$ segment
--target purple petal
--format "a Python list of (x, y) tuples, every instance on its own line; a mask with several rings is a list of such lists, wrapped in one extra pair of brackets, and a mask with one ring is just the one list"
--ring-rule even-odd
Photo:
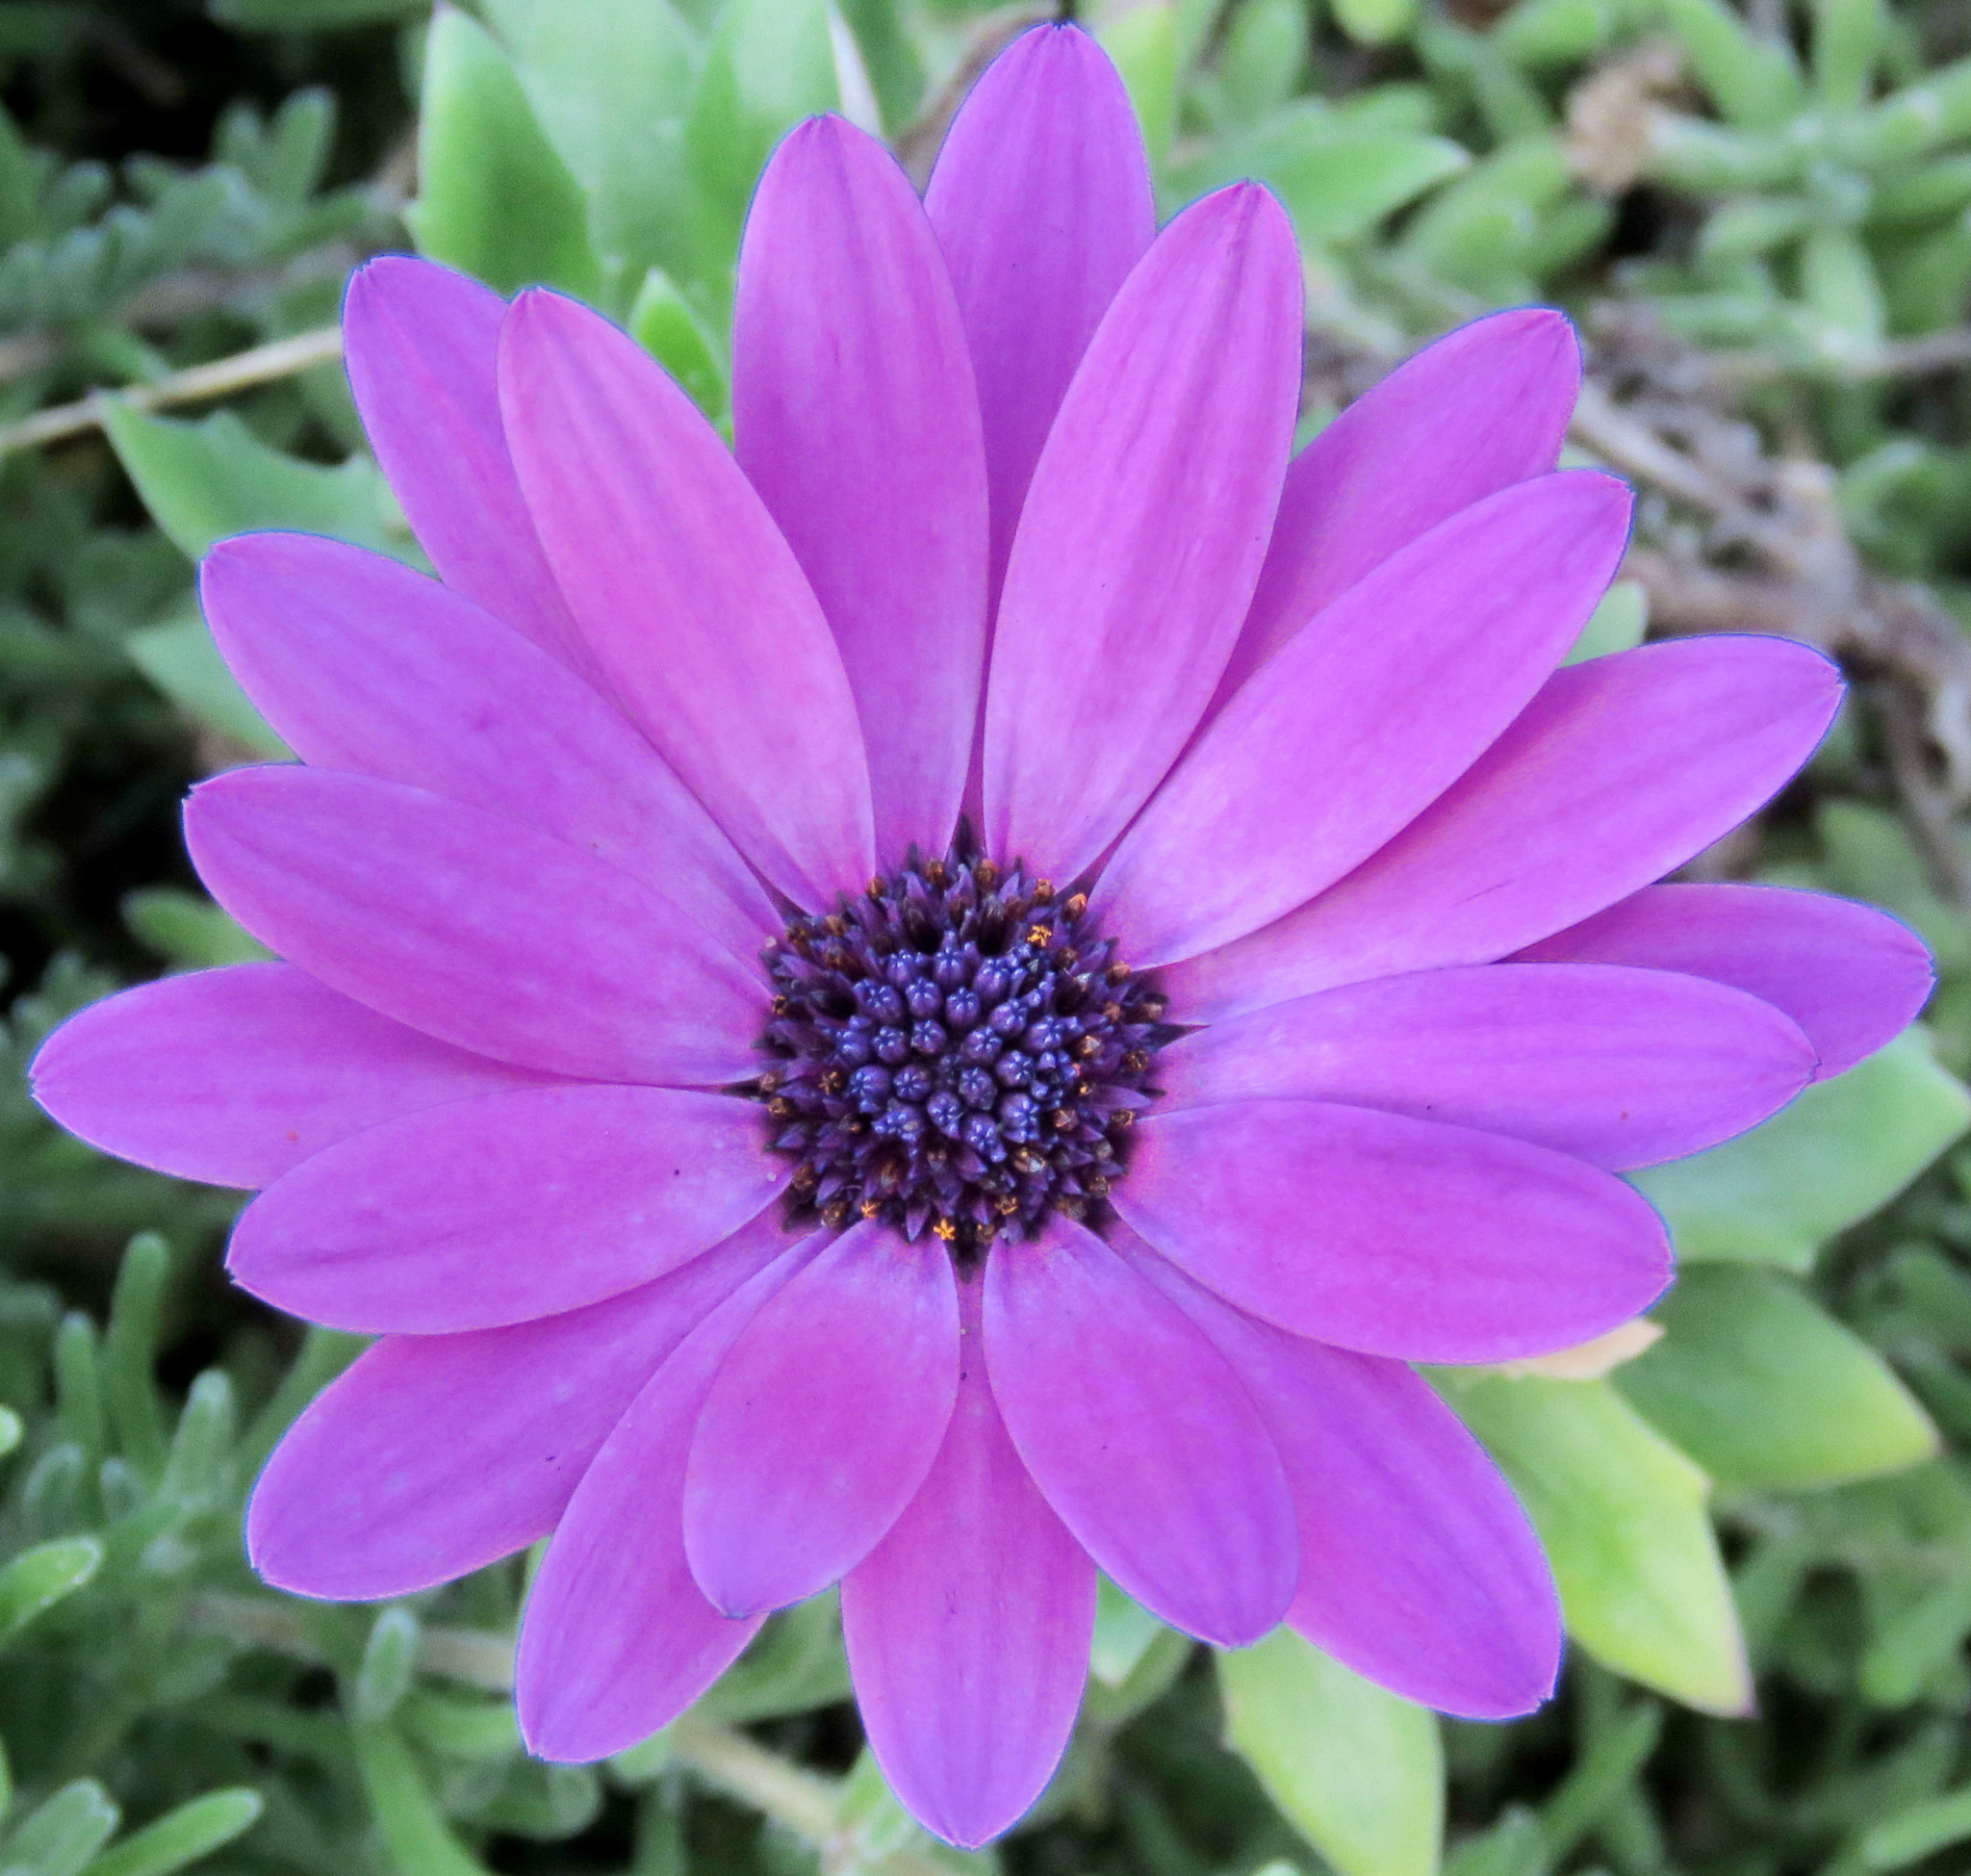
[(531, 290), (516, 302), (501, 332), (500, 398), (520, 480), (551, 564), (615, 695), (745, 855), (775, 886), (812, 910), (862, 886), (875, 869), (865, 747), (840, 655), (802, 570), (721, 439), (687, 397), (633, 340), (597, 315), (552, 294)]
[(915, 1817), (946, 1840), (971, 1848), (1007, 1830), (1029, 1809), (1052, 1776), (1072, 1730), (1088, 1670), (1096, 1602), (1094, 1565), (1049, 1507), (1012, 1448), (986, 1380), (980, 1339), (980, 1286), (972, 1281), (959, 1293), (964, 1323), (957, 1402), (935, 1462), (907, 1511), (842, 1584), (843, 1628), (861, 1720), (885, 1780)]
[(1299, 1522), (1302, 1578), (1287, 1621), (1324, 1652), (1402, 1697), (1465, 1717), (1500, 1720), (1530, 1711), (1552, 1693), (1562, 1648), (1561, 1612), (1552, 1578), (1528, 1519), (1491, 1458), (1422, 1379), (1401, 1363), (1330, 1348), (1262, 1323), (1214, 1298), (1131, 1238), (1123, 1253), (1186, 1310), (1233, 1363), (1273, 1435), (1293, 1486)]
[(1701, 1150), (1767, 1119), (1812, 1079), (1817, 1057), (1793, 1020), (1753, 995), (1672, 971), (1599, 965), (1494, 964), (1380, 979), (1281, 1003), (1187, 1035), (1157, 1057), (1166, 1108), (1277, 1097), (1337, 1102), (1509, 1135), (1614, 1169), (1655, 1164)]
[(499, 336), (507, 306), (498, 295), (461, 273), (408, 256), (386, 256), (368, 263), (351, 277), (343, 310), (346, 360), (350, 386), (371, 446), (410, 524), (443, 579), (586, 678), (597, 670), (542, 552), (514, 473), (499, 412), (496, 375)]
[(1807, 647), (1774, 638), (1716, 636), (1649, 645), (1561, 670), (1483, 758), (1402, 833), (1345, 879), (1270, 926), (1170, 969), (1165, 980), (1177, 1020), (1204, 1022), (1341, 984), (1435, 966), (1491, 962), (1583, 919), (1683, 863), (1759, 808), (1810, 755), (1838, 708), (1842, 686), (1836, 667)]
[(788, 1246), (776, 1215), (768, 1215), (714, 1250), (655, 1283), (569, 1314), (470, 1334), (388, 1338), (371, 1349), (312, 1403), (279, 1445), (255, 1487), (247, 1514), (247, 1543), (254, 1567), (268, 1582), (296, 1594), (334, 1600), (372, 1600), (413, 1593), (474, 1571), (550, 1533), (588, 1465), (639, 1390), (695, 1325)]
[(1329, 886), (1396, 834), (1473, 762), (1525, 707), (1578, 634), (1617, 568), (1626, 543), (1631, 499), (1624, 485), (1593, 472), (1569, 472), (1520, 484), (1465, 509), (1384, 561), (1298, 634), (1215, 721), (1123, 839), (1094, 893), (1096, 914), (1134, 963), (1146, 967), (1190, 956), (1256, 929)]
[(781, 924), (770, 898), (704, 809), (637, 732), (589, 687), (473, 603), (387, 558), (334, 541), (304, 535), (263, 533), (234, 538), (216, 547), (201, 569), (201, 597), (219, 650), (256, 705), (304, 761), (419, 786), (523, 822), (601, 856), (664, 892), (737, 955), (748, 960)]
[(682, 1543), (682, 1504), (686, 1461), (699, 1413), (722, 1359), (752, 1317), (812, 1256), (822, 1241), (816, 1236), (782, 1255), (726, 1300), (690, 1334), (636, 1397), (584, 1475), (546, 1554), (524, 1612), (516, 1667), (517, 1705), (522, 1732), (532, 1754), (555, 1761), (593, 1761), (638, 1742), (671, 1721), (711, 1684), (759, 1630), (764, 1617), (728, 1620), (706, 1602), (690, 1574)]
[(581, 1078), (710, 1085), (740, 1079), (757, 1070), (752, 1044), (765, 1016), (765, 996), (747, 968), (665, 898), (605, 861), (507, 820), (404, 785), (322, 770), (275, 766), (235, 770), (198, 785), (185, 808), (187, 846), (206, 887), (256, 937), (338, 990), (441, 1039), (486, 1055)]
[(1535, 1354), (1584, 1342), (1641, 1312), (1666, 1289), (1672, 1271), (1668, 1235), (1651, 1205), (1622, 1180), (1552, 1150), (1497, 1135), (1361, 1108), (1292, 1099), (1263, 1099), (1155, 1114), (1137, 1127), (1132, 1160), (1113, 1195), (1117, 1211), (1152, 1246), (1219, 1296), (1293, 1332), (1367, 1353), (1419, 1361), (1475, 1364)]
[(1302, 310), (1299, 262), (1286, 215), (1265, 190), (1247, 183), (1205, 198), (1166, 228), (1125, 284), (1086, 352), (1036, 471), (1010, 561), (997, 622), (983, 736), (985, 825), (988, 848), (1062, 882), (1080, 874), (1114, 839), (1184, 746), (1216, 682), (1253, 589), (1285, 467), (1298, 390)]
[(72, 1015), (43, 1044), (31, 1068), (35, 1096), (57, 1122), (101, 1150), (178, 1177), (250, 1189), (266, 1186), (310, 1156), (365, 1128), (444, 1103), (498, 1092), (546, 1085), (550, 1078), (458, 1049), (370, 1011), (286, 964), (253, 963), (158, 980), (103, 1000)]
[(706, 1401), (691, 1449), (684, 1496), (684, 1541), (695, 1578), (710, 1603), (730, 1615), (748, 1615), (794, 1603), (832, 1583), (863, 1558), (909, 1503), (935, 1457), (953, 1408), (958, 1377), (958, 1306), (949, 1255), (935, 1236), (910, 1246), (888, 1227), (863, 1222), (837, 1238), (753, 1320), (727, 1355)]
[(969, 345), (984, 424), (991, 516), (991, 583), (995, 600), (1030, 479), (1073, 374), (1104, 313), (1157, 232), (1147, 154), (1127, 91), (1106, 53), (1077, 26), (1057, 24), (1030, 30), (986, 69), (951, 126), (930, 180), (924, 205), (944, 252)]
[(1291, 465), (1254, 602), (1219, 689), (1224, 698), (1320, 610), (1399, 549), (1461, 509), (1517, 482), (1553, 470), (1579, 388), (1581, 364), (1578, 343), (1564, 314), (1528, 307), (1494, 314), (1451, 332), (1405, 362), (1344, 410)]
[(1245, 1646), (1277, 1626), (1293, 1595), (1298, 1570), (1293, 1507), (1280, 1458), (1253, 1404), (1224, 1358), (1184, 1317), (1091, 1232), (1058, 1216), (1034, 1243), (1001, 1246), (986, 1260), (984, 1310), (986, 1354), (991, 1388), (1017, 1453), (1063, 1525), (1125, 1591), (1167, 1622), (1220, 1646)]
[(733, 415), (736, 457), (798, 557), (833, 630), (865, 732), (879, 855), (899, 858), (915, 842), (941, 853), (956, 824), (970, 757), (985, 657), (987, 501), (984, 447), (964, 332), (935, 237), (906, 175), (880, 142), (832, 116), (797, 126), (770, 162), (751, 209), (740, 257), (733, 334)]
[(1813, 892), (1754, 885), (1708, 884), (1652, 887), (1518, 954), (1526, 961), (1620, 964), (1685, 973), (1736, 987), (1780, 1009), (1802, 1028), (1820, 1055), (1817, 1079), (1841, 1073), (1898, 1035), (1920, 1013), (1934, 984), (1934, 965), (1923, 941), (1905, 925), (1875, 908)]
[(229, 1246), (227, 1268), (238, 1284), (289, 1314), (363, 1333), (442, 1334), (487, 1328), (571, 1310), (649, 1282), (693, 1259), (760, 1214), (786, 1179), (787, 1163), (767, 1151), (764, 1115), (755, 1104), (725, 1095), (643, 1087), (576, 1086), (494, 1094), (428, 1110), (354, 1136), (306, 1162), (266, 1191), (242, 1216)]

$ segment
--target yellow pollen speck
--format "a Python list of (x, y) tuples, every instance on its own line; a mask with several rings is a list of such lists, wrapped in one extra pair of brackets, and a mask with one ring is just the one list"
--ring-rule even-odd
[(1026, 942), (1031, 945), (1044, 949), (1049, 942), (1052, 935), (1048, 927), (1037, 923), (1029, 927), (1026, 935)]
[(864, 1220), (873, 1220), (877, 1218), (882, 1208), (881, 1201), (874, 1198), (865, 1198), (860, 1202), (859, 1211)]
[(955, 1221), (948, 1218), (940, 1217), (933, 1226), (934, 1232), (939, 1239), (948, 1243), (954, 1241), (958, 1235), (958, 1227)]
[(1078, 891), (1067, 900), (1065, 910), (1071, 917), (1079, 918), (1086, 912), (1088, 903), (1088, 895)]

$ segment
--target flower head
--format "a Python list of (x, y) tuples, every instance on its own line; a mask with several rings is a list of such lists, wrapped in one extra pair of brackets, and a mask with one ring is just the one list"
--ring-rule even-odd
[(1146, 164), (1116, 75), (1074, 28), (1040, 28), (986, 73), (954, 128), (923, 203), (878, 143), (832, 118), (794, 131), (762, 179), (740, 258), (732, 450), (622, 331), (550, 293), (499, 298), (434, 266), (390, 258), (358, 274), (346, 312), (350, 380), (378, 455), (440, 579), (325, 539), (260, 534), (221, 544), (202, 573), (207, 617), (239, 680), (303, 760), (206, 782), (186, 810), (191, 853), (217, 899), (284, 959), (154, 983), (81, 1014), (37, 1062), (39, 1098), (86, 1140), (181, 1175), (256, 1189), (228, 1253), (237, 1281), (293, 1314), (383, 1338), (308, 1409), (268, 1467), (249, 1512), (251, 1555), (269, 1580), (318, 1597), (385, 1598), (446, 1580), (551, 1534), (520, 1641), (520, 1714), (538, 1753), (587, 1760), (632, 1744), (696, 1699), (775, 1610), (840, 1580), (848, 1651), (872, 1745), (899, 1794), (934, 1831), (974, 1844), (1016, 1820), (1059, 1760), (1085, 1678), (1098, 1567), (1169, 1623), (1235, 1647), (1287, 1621), (1365, 1675), (1453, 1713), (1523, 1712), (1550, 1690), (1560, 1646), (1555, 1596), (1528, 1524), (1490, 1462), (1409, 1363), (1505, 1361), (1584, 1342), (1636, 1315), (1670, 1279), (1663, 1225), (1618, 1171), (1690, 1152), (1751, 1126), (1901, 1028), (1929, 987), (1922, 947), (1864, 908), (1756, 886), (1654, 886), (1765, 801), (1816, 746), (1840, 698), (1831, 665), (1772, 638), (1671, 642), (1559, 669), (1625, 552), (1629, 498), (1607, 476), (1554, 468), (1579, 373), (1567, 322), (1538, 309), (1480, 320), (1418, 355), (1289, 461), (1300, 379), (1300, 267), (1282, 210), (1256, 186), (1221, 191), (1156, 233)]

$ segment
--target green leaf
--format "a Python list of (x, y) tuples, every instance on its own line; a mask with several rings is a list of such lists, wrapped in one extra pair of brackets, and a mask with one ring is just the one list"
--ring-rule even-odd
[(668, 0), (487, 0), (486, 16), (508, 50), (536, 118), (587, 199), (588, 223), (595, 245), (633, 285), (653, 264), (688, 269), (692, 258), (691, 202), (682, 158), (683, 126), (699, 73), (695, 37)]
[(1571, 1382), (1441, 1370), (1434, 1375), (1451, 1404), (1497, 1458), (1523, 1502), (1554, 1569), (1569, 1632), (1591, 1655), (1618, 1671), (1702, 1710), (1742, 1714), (1751, 1700), (1749, 1673), (1734, 1607), (1705, 1506), (1708, 1486), (1702, 1473), (1642, 1420), (1606, 1381)]
[(1835, 1483), (1902, 1469), (1934, 1453), (1936, 1432), (1912, 1396), (1864, 1342), (1825, 1313), (1788, 1278), (1752, 1266), (1723, 1264), (1692, 1267), (1653, 1315), (1667, 1331), (1661, 1341), (1615, 1372), (1618, 1388), (1651, 1422), (1725, 1487), (1793, 1489)]
[(1763, 1262), (1805, 1271), (1820, 1244), (1885, 1204), (1971, 1124), (1971, 1092), (1935, 1063), (1924, 1033), (1916, 1028), (1840, 1076), (1808, 1088), (1790, 1107), (1756, 1129), (1703, 1153), (1631, 1175), (1632, 1182), (1660, 1209), (1671, 1226), (1680, 1258)]
[(729, 1723), (740, 1724), (832, 1704), (849, 1696), (850, 1683), (841, 1634), (838, 1593), (832, 1590), (776, 1616), (700, 1703), (702, 1712)]
[(827, 0), (722, 0), (684, 132), (685, 157), (697, 188), (697, 271), (715, 304), (727, 300), (743, 221), (757, 177), (774, 146), (793, 124), (810, 114), (837, 108), (839, 98)]
[(1190, 196), (1243, 175), (1263, 180), (1280, 195), (1304, 242), (1322, 244), (1349, 240), (1366, 233), (1386, 216), (1470, 166), (1463, 146), (1442, 138), (1399, 130), (1350, 125), (1315, 107), (1291, 108), (1173, 176), (1173, 189)]
[(1284, 1627), (1252, 1648), (1216, 1653), (1229, 1744), (1244, 1758), (1282, 1812), (1343, 1876), (1430, 1876), (1437, 1866), (1443, 1833), (1444, 1768), (1436, 1716), (1365, 1681)]
[(19, 1444), (23, 1432), (21, 1418), (12, 1409), (0, 1405), (0, 1456), (5, 1456), (14, 1451)]
[(87, 1777), (64, 1786), (25, 1816), (0, 1846), (0, 1869), (13, 1876), (78, 1876), (116, 1828), (121, 1812), (100, 1783)]
[(1166, 1626), (1119, 1589), (1105, 1575), (1098, 1578), (1098, 1600), (1089, 1668), (1097, 1680), (1113, 1689), (1121, 1687)]
[(1757, 130), (1785, 123), (1804, 103), (1804, 88), (1791, 51), (1779, 43), (1754, 39), (1738, 15), (1721, 0), (1662, 0), (1663, 13), (1671, 29), (1682, 42), (1701, 81), (1727, 120)]
[(1180, 24), (1176, 6), (1169, 0), (1143, 0), (1113, 13), (1097, 26), (1096, 37), (1122, 77), (1137, 115), (1153, 167), (1160, 168), (1168, 151), (1176, 124), (1180, 64)]
[(1612, 585), (1588, 621), (1562, 663), (1570, 665), (1641, 645), (1647, 630), (1648, 610), (1647, 590), (1637, 580), (1621, 580)]
[(154, 1480), (162, 1476), (168, 1454), (163, 1409), (153, 1372), (161, 1338), (164, 1297), (170, 1275), (170, 1256), (161, 1237), (147, 1231), (130, 1241), (115, 1284), (103, 1360), (105, 1401), (124, 1455), (144, 1478)]
[(1860, 1843), (1860, 1861), (1865, 1869), (1885, 1871), (1901, 1868), (1971, 1837), (1971, 1786), (1914, 1806), (1870, 1827)]
[(421, 1627), (416, 1613), (399, 1604), (381, 1610), (372, 1624), (351, 1690), (350, 1709), (359, 1722), (377, 1722), (389, 1719), (410, 1688), (415, 1671)]
[(291, 32), (366, 24), (381, 20), (405, 19), (423, 13), (428, 0), (209, 0), (212, 16), (222, 24), (246, 31)]
[(138, 668), (194, 723), (266, 759), (290, 759), (292, 752), (255, 708), (222, 660), (201, 615), (190, 608), (176, 617), (130, 633), (124, 640), (125, 649)]
[(156, 417), (112, 403), (103, 424), (120, 461), (158, 526), (188, 557), (196, 561), (216, 541), (243, 531), (289, 528), (337, 538), (408, 558), (402, 539), (393, 541), (386, 533), (387, 491), (374, 463), (360, 456), (333, 468), (299, 461), (260, 442), (235, 414), (224, 411), (196, 424)]
[(989, 1852), (966, 1853), (936, 1841), (915, 1821), (890, 1790), (873, 1756), (865, 1746), (843, 1787), (836, 1811), (836, 1825), (822, 1847), (822, 1866), (832, 1876), (876, 1876), (896, 1861), (908, 1859), (914, 1869), (935, 1868), (959, 1872), (985, 1872), (997, 1868), (996, 1858)]
[(0, 1569), (0, 1647), (10, 1642), (39, 1614), (88, 1583), (100, 1569), (105, 1549), (97, 1538), (87, 1535), (52, 1540), (20, 1553)]
[(727, 416), (730, 398), (727, 373), (716, 344), (673, 281), (659, 269), (651, 269), (629, 313), (627, 330), (667, 370), (705, 414), (715, 424)]
[(426, 41), (419, 136), (420, 197), (404, 214), (422, 254), (474, 275), (505, 295), (533, 284), (549, 284), (584, 299), (598, 298), (603, 283), (602, 269), (589, 242), (585, 195), (541, 128), (515, 68), (483, 28), (449, 6), (438, 8)]
[(1404, 36), (1416, 20), (1420, 11), (1419, 0), (1332, 0), (1335, 17), (1344, 33), (1359, 44), (1376, 46), (1389, 44)]
[(250, 936), (218, 906), (197, 894), (173, 887), (143, 887), (125, 896), (120, 910), (132, 934), (177, 967), (197, 969), (269, 959), (274, 955)]
[(1802, 296), (1814, 322), (1820, 355), (1839, 362), (1869, 359), (1878, 350), (1885, 333), (1886, 314), (1882, 291), (1864, 242), (1846, 228), (1816, 226), (1806, 236), (1801, 254)]
[(351, 1723), (350, 1735), (358, 1776), (397, 1876), (491, 1876), (458, 1840), (424, 1783), (409, 1744), (387, 1723)]
[(82, 1876), (167, 1876), (193, 1863), (245, 1833), (261, 1816), (265, 1805), (259, 1793), (247, 1786), (214, 1791), (188, 1802), (102, 1853), (87, 1865)]

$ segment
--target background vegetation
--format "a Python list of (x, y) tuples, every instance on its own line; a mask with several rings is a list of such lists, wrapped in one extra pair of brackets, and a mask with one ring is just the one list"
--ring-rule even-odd
[(199, 773), (283, 752), (218, 666), (190, 596), (193, 557), (242, 527), (300, 526), (416, 557), (361, 439), (336, 362), (340, 287), (363, 253), (414, 244), (505, 289), (547, 279), (611, 311), (720, 416), (730, 269), (752, 178), (787, 123), (827, 107), (883, 130), (920, 177), (969, 75), (1038, 11), (912, 0), (492, 0), (436, 16), (410, 0), (6, 0), (0, 23), (0, 923), (9, 1059), (0, 1068), (0, 1867), (5, 1876), (153, 1876), (183, 1867), (299, 1876), (468, 1876), (485, 1870), (759, 1876), (999, 1866), (1014, 1876), (1353, 1875), (1536, 1876), (1571, 1869), (1728, 1876), (1971, 1867), (1971, 1149), (1959, 1149), (1971, 1066), (1971, 14), (1959, 0), (1156, 0), (1089, 17), (1131, 81), (1169, 208), (1235, 174), (1262, 175), (1290, 205), (1310, 257), (1309, 429), (1421, 340), (1488, 307), (1543, 298), (1571, 308), (1594, 346), (1574, 446), (1643, 491), (1638, 543), (1581, 655), (1654, 635), (1746, 628), (1796, 633), (1843, 659), (1855, 701), (1803, 781), (1695, 871), (1807, 883), (1884, 903), (1924, 932), (1943, 969), (1929, 1025), (1740, 1143), (1645, 1177), (1687, 1261), (1656, 1344), (1614, 1368), (1446, 1375), (1446, 1390), (1513, 1474), (1554, 1555), (1575, 1644), (1560, 1700), (1515, 1727), (1438, 1724), (1286, 1636), (1216, 1660), (1106, 1590), (1092, 1680), (1070, 1760), (1027, 1827), (989, 1856), (956, 1858), (905, 1820), (861, 1752), (830, 1601), (781, 1616), (700, 1709), (604, 1768), (549, 1768), (523, 1756), (504, 1697), (522, 1563), (389, 1608), (316, 1608), (256, 1585), (239, 1548), (242, 1497), (281, 1427), (355, 1349), (228, 1294), (215, 1254), (237, 1199), (110, 1164), (44, 1123), (18, 1070), (60, 1016), (127, 981), (252, 955), (256, 947), (196, 890), (178, 843), (177, 800)]

